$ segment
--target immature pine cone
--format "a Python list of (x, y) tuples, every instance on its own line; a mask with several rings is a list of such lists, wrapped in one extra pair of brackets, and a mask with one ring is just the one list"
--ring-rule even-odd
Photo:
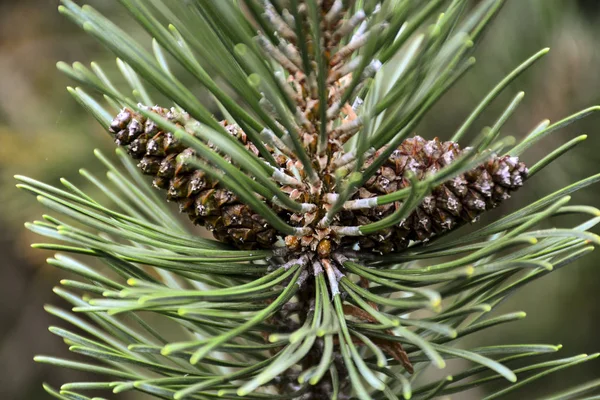
[[(163, 131), (152, 121), (128, 109), (123, 109), (113, 121), (110, 128), (118, 145), (125, 146), (129, 154), (138, 161), (143, 173), (154, 177), (154, 186), (167, 190), (167, 199), (178, 203), (181, 211), (187, 213), (193, 222), (210, 230), (219, 241), (233, 244), (240, 249), (272, 248), (277, 238), (277, 232), (259, 215), (248, 206), (241, 203), (236, 196), (200, 171), (185, 164), (185, 158), (194, 155), (194, 151), (178, 142), (172, 133)], [(411, 241), (422, 242), (467, 222), (473, 222), (482, 213), (510, 197), (510, 193), (520, 187), (527, 175), (527, 168), (517, 157), (493, 156), (489, 161), (437, 187), (407, 218), (397, 225), (366, 236), (338, 238), (338, 244), (345, 246), (358, 246), (362, 249), (378, 253), (388, 253), (406, 248)], [(455, 142), (441, 142), (436, 138), (429, 141), (418, 136), (405, 140), (371, 178), (353, 195), (352, 201), (388, 194), (409, 186), (406, 172), (411, 171), (419, 180), (451, 163), (463, 152)], [(389, 215), (401, 206), (401, 201), (368, 209), (342, 210), (331, 225), (358, 226), (376, 222)], [(291, 225), (314, 225), (323, 214), (312, 216), (293, 214), (271, 204), (280, 217)], [(259, 158), (259, 153), (238, 126), (221, 122), (225, 128)], [(189, 121), (189, 116), (153, 106), (152, 111), (178, 124), (182, 117)], [(284, 171), (287, 164), (281, 157), (270, 150)], [(365, 166), (370, 165), (377, 153), (366, 160)], [(308, 192), (302, 196), (308, 198)]]

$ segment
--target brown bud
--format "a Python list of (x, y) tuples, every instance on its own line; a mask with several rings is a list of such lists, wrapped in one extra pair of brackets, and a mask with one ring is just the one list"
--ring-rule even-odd
[(293, 236), (289, 235), (285, 237), (285, 243), (287, 247), (290, 251), (296, 251), (300, 250), (301, 244), (299, 238), (295, 236)]
[(328, 258), (330, 254), (331, 250), (331, 241), (327, 239), (322, 239), (319, 243), (317, 247), (317, 252), (320, 258)]

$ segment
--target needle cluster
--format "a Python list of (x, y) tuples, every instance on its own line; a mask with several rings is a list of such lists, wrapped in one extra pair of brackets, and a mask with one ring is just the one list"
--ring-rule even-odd
[[(427, 399), (458, 393), (499, 380), (507, 384), (486, 398), (498, 398), (544, 376), (598, 357), (598, 353), (537, 362), (535, 357), (560, 350), (561, 345), (539, 344), (490, 345), (465, 349), (456, 340), (526, 316), (522, 311), (489, 317), (497, 305), (523, 286), (592, 252), (600, 238), (588, 231), (600, 222), (600, 209), (571, 203), (571, 194), (600, 180), (600, 174), (584, 179), (468, 232), (463, 228), (488, 210), (498, 206), (552, 162), (587, 138), (580, 135), (527, 167), (520, 159), (539, 139), (600, 108), (591, 107), (554, 123), (544, 120), (517, 140), (501, 132), (524, 95), (518, 92), (495, 121), (478, 133), (471, 132), (474, 123), (497, 96), (516, 78), (549, 51), (545, 48), (518, 65), (493, 87), (458, 128), (432, 134), (418, 131), (420, 120), (431, 115), (431, 108), (475, 63), (471, 50), (503, 1), (486, 0), (471, 8), (468, 0), (189, 0), (122, 0), (118, 1), (151, 37), (151, 47), (143, 45), (93, 8), (64, 0), (58, 10), (115, 53), (120, 77), (114, 78), (98, 64), (59, 63), (58, 68), (82, 86), (68, 90), (110, 134), (117, 145), (117, 162), (97, 151), (95, 155), (108, 171), (103, 180), (82, 169), (85, 188), (63, 179), (61, 189), (20, 175), (18, 187), (36, 195), (39, 202), (61, 216), (46, 215), (26, 228), (53, 240), (33, 246), (58, 252), (47, 262), (76, 276), (62, 281), (54, 292), (73, 306), (70, 311), (47, 305), (47, 311), (75, 328), (50, 327), (74, 352), (91, 358), (91, 363), (48, 356), (36, 356), (36, 361), (99, 374), (97, 381), (65, 383), (59, 391), (45, 384), (46, 391), (59, 400), (92, 399), (94, 391), (118, 393), (137, 390), (163, 399)], [(188, 230), (193, 225), (173, 214), (157, 187), (195, 223), (211, 230), (216, 240), (202, 238)], [(470, 364), (438, 381), (424, 374), (429, 367), (443, 369), (457, 358)], [(575, 227), (543, 229), (539, 224), (563, 213), (582, 219)], [(599, 389), (600, 383), (593, 382), (563, 394), (570, 399)], [(206, 90), (210, 98), (199, 100), (190, 79)]]

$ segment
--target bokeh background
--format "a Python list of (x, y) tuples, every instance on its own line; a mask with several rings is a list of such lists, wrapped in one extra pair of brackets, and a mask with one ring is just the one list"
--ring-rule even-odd
[[(0, 399), (20, 400), (49, 398), (41, 388), (43, 380), (54, 384), (84, 378), (82, 374), (35, 364), (32, 360), (34, 354), (66, 355), (66, 346), (46, 330), (50, 324), (59, 323), (43, 311), (45, 303), (61, 304), (51, 290), (63, 275), (44, 263), (49, 253), (32, 250), (29, 245), (38, 239), (23, 228), (23, 222), (40, 217), (43, 212), (34, 198), (15, 189), (13, 175), (18, 173), (51, 183), (63, 176), (79, 184), (78, 168), (85, 167), (91, 171), (102, 171), (91, 150), (99, 148), (111, 153), (113, 146), (108, 137), (90, 117), (86, 115), (65, 90), (70, 81), (55, 70), (55, 63), (60, 60), (89, 62), (96, 59), (104, 68), (114, 68), (114, 58), (56, 11), (58, 0), (0, 0)], [(554, 121), (600, 101), (600, 0), (508, 0), (476, 50), (477, 65), (435, 108), (418, 130), (423, 137), (447, 137), (491, 87), (509, 71), (540, 48), (551, 47), (551, 53), (513, 83), (480, 120), (480, 127), (490, 123), (518, 91), (525, 90), (526, 98), (502, 132), (520, 138), (544, 118)], [(600, 251), (530, 285), (502, 305), (501, 312), (524, 311), (529, 315), (525, 320), (496, 328), (485, 335), (469, 339), (477, 345), (518, 342), (563, 344), (562, 356), (600, 351)], [(588, 140), (531, 180), (509, 205), (493, 212), (488, 218), (493, 218), (582, 178), (600, 172), (600, 113), (580, 121), (547, 138), (525, 155), (525, 161), (535, 161), (569, 139), (583, 133), (589, 134)], [(553, 375), (514, 395), (514, 399), (528, 399), (600, 376), (600, 362), (594, 362)], [(574, 203), (600, 206), (600, 185), (575, 194)], [(116, 0), (87, 1), (118, 20), (125, 18)], [(476, 399), (484, 397), (485, 391), (477, 389), (454, 399)], [(563, 220), (559, 223), (573, 225), (580, 221)], [(143, 398), (132, 394), (129, 399)]]

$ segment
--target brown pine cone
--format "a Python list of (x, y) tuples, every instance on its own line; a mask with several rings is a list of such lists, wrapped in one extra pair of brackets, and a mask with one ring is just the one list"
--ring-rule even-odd
[[(526, 166), (516, 157), (505, 156), (499, 157), (493, 156), (490, 160), (468, 172), (458, 176), (435, 188), (411, 214), (398, 225), (367, 236), (360, 237), (358, 243), (362, 249), (383, 253), (395, 251), (407, 247), (410, 241), (421, 242), (453, 229), (462, 224), (476, 221), (484, 211), (494, 208), (509, 197), (511, 192), (521, 187), (528, 173)], [(388, 194), (410, 186), (405, 172), (410, 171), (420, 180), (452, 163), (463, 152), (456, 142), (440, 142), (437, 138), (428, 141), (419, 136), (415, 136), (404, 141), (390, 156), (386, 162), (379, 170), (355, 195), (353, 199), (369, 198)], [(363, 225), (378, 221), (394, 212), (402, 203), (396, 202), (371, 209), (345, 210), (341, 218), (343, 225)], [(372, 156), (367, 163), (374, 161)]]
[[(256, 213), (249, 207), (241, 203), (234, 193), (222, 187), (203, 172), (192, 168), (182, 162), (186, 158), (194, 155), (194, 151), (184, 146), (169, 132), (163, 132), (153, 121), (125, 107), (111, 123), (110, 132), (114, 134), (116, 145), (125, 146), (130, 156), (139, 161), (138, 166), (144, 174), (153, 176), (153, 186), (167, 191), (167, 200), (179, 203), (180, 211), (187, 214), (194, 224), (204, 226), (212, 232), (216, 239), (226, 243), (231, 243), (242, 249), (270, 248), (277, 239), (276, 231), (266, 223), (263, 217)], [(223, 123), (224, 127), (245, 145), (247, 149), (258, 155), (258, 151), (253, 144), (247, 141), (244, 133), (236, 126)], [(181, 118), (190, 119), (186, 114), (177, 113), (158, 107), (151, 107), (152, 111), (181, 126)]]

